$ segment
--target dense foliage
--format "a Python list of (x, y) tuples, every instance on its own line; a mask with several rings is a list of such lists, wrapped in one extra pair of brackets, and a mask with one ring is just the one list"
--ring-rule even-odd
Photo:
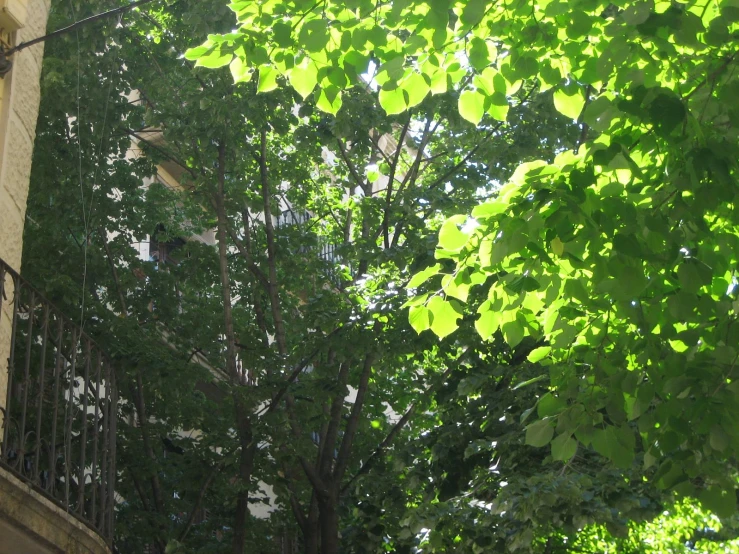
[[(58, 39), (46, 54), (24, 250), (24, 273), (93, 332), (119, 362), (122, 383), (117, 548), (119, 552), (357, 552), (722, 552), (736, 548), (736, 366), (737, 171), (736, 40), (738, 7), (729, 0), (703, 4), (571, 2), (302, 2), (194, 0), (150, 5)], [(111, 7), (111, 1), (53, 2), (51, 29)]]

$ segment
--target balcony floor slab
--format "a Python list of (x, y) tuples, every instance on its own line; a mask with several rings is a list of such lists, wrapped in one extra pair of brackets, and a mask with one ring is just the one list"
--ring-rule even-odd
[(72, 515), (67, 513), (48, 499), (4, 468), (0, 466), (0, 538), (0, 554), (111, 554), (111, 550), (102, 538)]

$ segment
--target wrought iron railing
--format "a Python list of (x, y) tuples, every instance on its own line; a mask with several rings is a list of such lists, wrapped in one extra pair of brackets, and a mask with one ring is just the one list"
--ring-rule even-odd
[[(317, 246), (313, 249), (320, 259), (328, 263), (331, 268), (329, 271), (329, 277), (334, 284), (339, 286), (342, 280), (338, 273), (335, 271), (337, 265), (346, 263), (339, 254), (338, 246), (319, 237)], [(303, 226), (311, 220), (311, 215), (305, 211), (296, 211), (288, 209), (281, 212), (275, 219), (275, 227), (279, 229), (290, 226)], [(349, 272), (353, 277), (355, 272), (350, 264), (348, 264)]]
[(8, 395), (0, 403), (3, 412), (1, 465), (32, 486), (37, 491), (92, 528), (111, 544), (114, 522), (117, 400), (116, 377), (111, 362), (90, 337), (61, 313), (5, 263), (0, 259), (0, 366), (0, 384), (6, 380)]

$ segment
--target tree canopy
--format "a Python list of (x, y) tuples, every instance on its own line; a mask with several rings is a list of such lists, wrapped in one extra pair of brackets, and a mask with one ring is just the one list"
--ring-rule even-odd
[[(737, 267), (739, 263), (737, 53), (739, 6), (734, 0), (695, 2), (618, 2), (284, 1), (209, 1), (148, 4), (104, 25), (105, 34), (86, 26), (47, 47), (24, 251), (24, 273), (91, 330), (119, 362), (123, 387), (117, 549), (121, 552), (303, 552), (310, 554), (397, 552), (727, 552), (736, 547), (737, 429)], [(98, 0), (81, 7), (57, 1), (50, 29), (111, 7)]]

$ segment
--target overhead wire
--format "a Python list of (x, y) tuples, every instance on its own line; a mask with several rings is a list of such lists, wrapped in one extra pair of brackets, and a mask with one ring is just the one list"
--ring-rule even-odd
[[(85, 295), (87, 272), (88, 246), (89, 236), (89, 228), (86, 215), (82, 163), (82, 133), (81, 110), (81, 47), (79, 34), (79, 30), (75, 30), (77, 45), (77, 71), (76, 94), (77, 111), (76, 120), (77, 128), (78, 164), (78, 174), (82, 213), (83, 226), (85, 236), (82, 244), (83, 248), (83, 276), (81, 294), (80, 323), (79, 327), (82, 331), (84, 327)], [(72, 0), (68, 0), (73, 20), (77, 18)]]

